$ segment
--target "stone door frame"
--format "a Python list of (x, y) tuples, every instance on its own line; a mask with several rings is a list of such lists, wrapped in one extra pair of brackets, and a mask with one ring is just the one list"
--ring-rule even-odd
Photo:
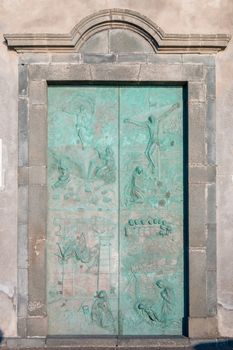
[[(47, 130), (47, 86), (51, 83), (80, 83), (94, 84), (98, 82), (117, 84), (175, 84), (184, 85), (187, 93), (187, 101), (188, 179), (187, 183), (188, 191), (188, 234), (186, 252), (188, 264), (188, 327), (184, 335), (190, 338), (214, 338), (218, 337), (217, 312), (216, 252), (216, 173), (215, 140), (215, 59), (213, 53), (224, 48), (230, 37), (224, 36), (224, 43), (216, 36), (200, 36), (196, 39), (171, 50), (171, 44), (167, 46), (168, 53), (107, 53), (101, 54), (73, 52), (66, 52), (60, 40), (59, 53), (54, 53), (54, 44), (43, 46), (42, 39), (37, 36), (38, 42), (28, 35), (30, 42), (26, 42), (25, 35), (5, 35), (9, 46), (19, 52), (19, 134), (18, 189), (18, 301), (17, 309), (18, 321), (18, 336), (22, 339), (36, 337), (43, 343), (47, 335), (46, 292), (46, 204)], [(119, 344), (119, 339), (105, 339), (105, 344)], [(54, 340), (48, 340), (47, 344), (62, 344)], [(162, 43), (156, 46), (166, 52)], [(207, 49), (208, 39), (213, 47)], [(178, 36), (172, 36), (173, 45)], [(141, 16), (141, 23), (145, 23), (145, 17)], [(201, 55), (194, 54), (197, 47)], [(143, 344), (150, 344), (149, 337)], [(180, 43), (186, 40), (180, 35)], [(92, 340), (82, 342), (89, 345)], [(154, 40), (158, 34), (158, 27), (154, 25), (157, 30)], [(75, 51), (76, 44), (72, 44)]]

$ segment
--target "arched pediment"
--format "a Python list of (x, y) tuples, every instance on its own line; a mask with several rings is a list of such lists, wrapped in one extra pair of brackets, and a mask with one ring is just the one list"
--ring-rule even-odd
[(14, 49), (18, 52), (26, 52), (30, 51), (39, 52), (45, 52), (49, 51), (58, 52), (78, 52), (83, 45), (92, 37), (98, 33), (108, 31), (120, 30), (133, 33), (137, 37), (144, 41), (150, 47), (153, 52), (160, 53), (213, 53), (224, 49), (227, 45), (230, 39), (230, 35), (220, 34), (216, 35), (188, 34), (170, 34), (166, 33), (158, 26), (148, 18), (134, 11), (121, 9), (108, 9), (93, 14), (85, 18), (74, 27), (69, 34), (4, 34), (8, 47)]

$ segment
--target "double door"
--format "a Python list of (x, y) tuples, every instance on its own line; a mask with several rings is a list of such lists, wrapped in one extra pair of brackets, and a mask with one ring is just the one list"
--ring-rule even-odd
[(92, 85), (62, 86), (48, 87), (48, 167), (47, 171), (48, 195), (47, 234), (47, 309), (50, 334), (77, 335), (182, 335), (182, 323), (184, 315), (183, 250), (183, 92), (181, 86), (110, 86)]

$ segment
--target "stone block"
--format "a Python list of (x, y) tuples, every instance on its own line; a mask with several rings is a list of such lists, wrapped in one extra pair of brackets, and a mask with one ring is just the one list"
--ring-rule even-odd
[(21, 53), (19, 56), (19, 63), (27, 65), (37, 63), (49, 63), (50, 61), (50, 54), (48, 53), (40, 53), (32, 52), (30, 53)]
[(46, 312), (46, 292), (45, 255), (46, 257), (45, 250), (46, 218), (46, 190), (45, 186), (38, 185), (30, 186), (29, 195), (29, 203), (30, 207), (29, 220), (29, 286), (29, 293), (28, 314), (35, 316), (44, 316)]
[[(31, 318), (31, 317), (27, 319), (27, 335), (31, 337), (35, 337), (33, 336), (39, 337), (43, 337), (47, 336), (48, 331), (47, 328), (47, 317), (41, 317)], [(44, 347), (45, 343), (45, 339), (42, 339), (39, 338), (35, 339), (30, 339), (35, 341), (35, 345), (29, 344), (26, 346), (35, 347)]]
[(20, 186), (18, 190), (18, 223), (21, 224), (27, 224), (28, 216), (28, 187), (26, 186)]
[(189, 182), (192, 183), (215, 183), (216, 181), (216, 166), (194, 166), (194, 165), (189, 167)]
[(207, 212), (206, 203), (206, 188), (205, 184), (190, 184), (189, 189), (189, 228), (190, 236), (189, 241), (190, 247), (204, 247), (206, 244), (206, 210)]
[(208, 164), (213, 165), (217, 164), (216, 163), (216, 122), (215, 117), (216, 119), (215, 110), (216, 104), (215, 99), (207, 99), (207, 113), (206, 117), (207, 137), (207, 158)]
[(202, 55), (192, 54), (183, 54), (182, 56), (184, 65), (185, 64), (201, 64), (209, 66), (214, 66), (215, 64), (215, 56), (213, 55), (208, 55), (200, 54)]
[(208, 182), (208, 178), (207, 167), (205, 166), (190, 166), (189, 169), (189, 183), (193, 184), (204, 183), (204, 184)]
[(46, 258), (45, 249), (45, 240), (41, 239), (31, 238), (33, 239), (29, 239), (29, 275), (28, 308), (28, 315), (33, 316), (46, 316), (46, 283), (45, 262)]
[(45, 340), (40, 338), (32, 338), (34, 339), (26, 338), (21, 338), (23, 339), (17, 338), (7, 339), (7, 345), (8, 349), (15, 348), (23, 349), (27, 348), (31, 349), (38, 348), (44, 348)]
[(24, 135), (20, 135), (19, 138), (19, 146), (18, 150), (19, 160), (18, 164), (21, 166), (27, 166), (28, 164), (28, 139)]
[(218, 337), (218, 333), (217, 320), (214, 316), (209, 318), (190, 318), (189, 321), (189, 337), (192, 338), (212, 338), (216, 339)]
[(112, 65), (108, 64), (104, 64), (106, 65), (93, 65), (91, 66), (92, 78), (93, 80), (120, 81), (134, 81), (136, 76), (137, 78), (139, 73), (140, 67), (140, 65), (136, 64), (127, 65), (119, 64)]
[(30, 105), (35, 104), (46, 104), (47, 102), (47, 85), (45, 80), (31, 80), (29, 84), (29, 97)]
[(208, 323), (207, 321), (208, 329), (208, 336), (211, 338), (217, 338), (219, 337), (218, 326), (218, 319), (215, 317), (208, 317)]
[(46, 346), (49, 347), (54, 348), (63, 347), (68, 348), (66, 347), (72, 346), (76, 348), (84, 349), (89, 348), (93, 349), (94, 348), (104, 348), (108, 349), (110, 347), (115, 349), (118, 343), (117, 337), (100, 337), (90, 336), (92, 337), (75, 338), (69, 337), (71, 338), (57, 338), (51, 337), (47, 338), (46, 342)]
[(189, 274), (189, 287), (190, 307), (189, 311), (190, 317), (207, 317), (207, 307), (206, 284), (206, 251), (202, 249), (195, 250), (191, 249), (189, 256), (190, 265)]
[(205, 102), (206, 98), (206, 84), (205, 86), (204, 82), (194, 82), (192, 81), (188, 83), (188, 90), (189, 100), (192, 100), (200, 102)]
[(206, 165), (206, 148), (205, 139), (206, 123), (205, 119), (206, 115), (205, 103), (196, 103), (190, 102), (189, 105), (189, 163), (197, 165)]
[(208, 181), (210, 183), (215, 183), (216, 181), (216, 165), (211, 165), (207, 167)]
[(29, 66), (29, 77), (30, 81), (33, 80), (47, 80), (48, 78), (49, 69), (50, 65), (44, 64), (34, 64)]
[(125, 53), (117, 55), (117, 62), (121, 63), (134, 62), (138, 62), (138, 63), (142, 62), (142, 63), (147, 61), (148, 54), (138, 53)]
[(193, 65), (189, 64), (183, 64), (182, 70), (183, 72), (183, 80), (188, 81), (199, 81), (204, 79), (204, 66), (200, 64)]
[(27, 268), (28, 266), (28, 253), (27, 255), (28, 249), (27, 251), (28, 245), (28, 238), (27, 225), (25, 224), (19, 224), (18, 227), (18, 238), (17, 242), (18, 250), (18, 268)]
[(215, 70), (215, 66), (211, 67), (205, 67), (206, 80), (207, 92), (207, 97), (215, 98), (216, 92), (216, 79)]
[(65, 64), (57, 63), (59, 64), (41, 65), (31, 65), (29, 68), (29, 75), (30, 79), (35, 80), (40, 80), (40, 79), (49, 81), (53, 81), (62, 80), (66, 81), (91, 80), (91, 74), (89, 65), (85, 64)]
[(217, 259), (216, 246), (217, 248), (216, 235), (217, 230), (216, 227), (217, 225), (215, 224), (207, 224), (207, 268), (210, 269), (216, 269), (217, 265)]
[(38, 185), (34, 185), (29, 187), (29, 209), (30, 207), (28, 223), (29, 227), (29, 238), (43, 239), (45, 238), (46, 220), (46, 212), (47, 208), (46, 207), (47, 203), (46, 194), (46, 187), (44, 186)]
[(92, 36), (80, 47), (79, 52), (84, 53), (109, 53), (109, 42), (108, 31), (103, 31), (98, 33), (97, 33)]
[[(30, 236), (28, 244), (29, 248), (29, 269), (30, 271), (36, 268), (40, 269), (39, 273), (40, 272), (45, 272), (41, 270), (46, 268), (45, 267), (45, 250), (46, 246), (45, 242), (45, 238), (41, 238), (31, 237)], [(40, 279), (40, 275), (33, 276), (37, 279)]]
[(128, 30), (116, 29), (112, 29), (109, 33), (109, 51), (115, 53), (126, 53), (130, 52), (153, 53), (154, 51), (152, 47), (148, 41), (143, 37), (138, 34)]
[(177, 347), (182, 347), (182, 348), (189, 345), (189, 339), (185, 337), (174, 337), (173, 339), (170, 337), (163, 337), (151, 338), (147, 337), (149, 338), (119, 338), (118, 341), (118, 346), (116, 346), (120, 349), (151, 349), (149, 348), (156, 349), (177, 349)]
[(116, 55), (114, 54), (94, 54), (86, 53), (82, 55), (84, 64), (85, 63), (94, 64), (107, 63), (111, 63), (116, 62)]
[(27, 166), (28, 164), (28, 139), (26, 135), (24, 134), (19, 134), (19, 139), (18, 137), (19, 142), (19, 146), (18, 151), (19, 160), (18, 162), (19, 166)]
[(207, 313), (208, 317), (216, 316), (217, 312), (217, 275), (216, 270), (208, 270), (207, 273)]
[(51, 62), (54, 63), (66, 63), (64, 64), (71, 63), (81, 63), (81, 54), (79, 53), (53, 53), (51, 56)]
[(29, 170), (28, 172), (28, 167), (19, 167), (18, 170), (18, 185), (21, 186), (27, 186), (28, 184), (28, 176)]
[(21, 98), (20, 97), (18, 104), (18, 132), (19, 152), (19, 158), (18, 160), (19, 166), (27, 166), (28, 164), (28, 103), (27, 99)]
[(208, 208), (207, 215), (208, 224), (216, 224), (216, 185), (213, 183), (207, 185), (207, 204)]
[(22, 338), (26, 338), (27, 330), (26, 331), (27, 326), (26, 322), (26, 318), (18, 318), (17, 321), (17, 332), (18, 336)]
[(46, 166), (32, 166), (30, 167), (29, 168), (29, 184), (32, 185), (45, 185), (46, 183)]
[(47, 124), (47, 110), (45, 105), (31, 105), (29, 111), (30, 115), (29, 126), (29, 162), (30, 166), (37, 165), (46, 165), (47, 155), (47, 140), (46, 136)]
[(180, 65), (175, 64), (171, 65), (161, 64), (142, 64), (139, 76), (139, 80), (141, 81), (170, 82), (178, 82), (183, 81), (182, 68)]
[(23, 318), (27, 317), (27, 313), (28, 297), (28, 271), (27, 269), (19, 268), (18, 271), (18, 294), (17, 309), (17, 313), (18, 317), (22, 317)]
[(28, 272), (26, 268), (19, 268), (18, 271), (18, 291), (21, 297), (22, 296), (27, 296), (28, 294)]
[(18, 92), (19, 96), (27, 96), (28, 92), (28, 69), (27, 65), (23, 64), (19, 64), (18, 69)]
[(148, 54), (148, 60), (147, 58), (148, 63), (161, 64), (163, 65), (168, 64), (182, 64), (182, 55), (178, 54)]

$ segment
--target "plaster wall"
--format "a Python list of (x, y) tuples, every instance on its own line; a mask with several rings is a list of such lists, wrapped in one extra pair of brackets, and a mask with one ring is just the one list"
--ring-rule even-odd
[[(7, 33), (47, 33), (67, 33), (83, 18), (98, 10), (117, 7), (131, 9), (147, 16), (166, 32), (179, 33), (228, 33), (233, 35), (233, 0), (207, 0), (203, 1), (193, 0), (90, 0), (84, 2), (80, 0), (42, 0), (38, 1), (18, 0), (1, 0), (0, 7), (0, 136), (3, 140), (4, 150), (5, 187), (0, 193), (0, 240), (1, 244), (0, 265), (0, 327), (6, 336), (17, 336), (16, 314), (17, 258), (17, 212), (21, 210), (17, 206), (17, 173), (18, 159), (17, 142), (18, 108), (17, 104), (18, 84), (18, 57), (16, 53), (7, 49), (2, 34)], [(233, 279), (232, 275), (233, 267), (233, 258), (232, 249), (233, 245), (232, 224), (233, 172), (233, 163), (231, 159), (233, 155), (233, 140), (231, 130), (233, 126), (233, 120), (231, 116), (233, 104), (233, 45), (231, 42), (225, 51), (217, 54), (216, 61), (217, 108), (216, 112), (217, 128), (217, 248), (218, 264), (218, 301), (219, 331), (221, 336), (233, 336)]]

